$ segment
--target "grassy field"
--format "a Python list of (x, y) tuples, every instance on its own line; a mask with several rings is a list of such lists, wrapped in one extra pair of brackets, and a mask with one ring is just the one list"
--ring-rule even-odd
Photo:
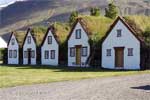
[(96, 68), (69, 68), (65, 67), (61, 68), (55, 67), (37, 66), (26, 66), (22, 67), (8, 66), (0, 66), (0, 88), (7, 87), (11, 87), (21, 85), (35, 84), (44, 83), (60, 81), (77, 80), (91, 78), (104, 77), (119, 76), (126, 75), (141, 74), (146, 73), (150, 73), (150, 70), (142, 71), (119, 71), (103, 70)]

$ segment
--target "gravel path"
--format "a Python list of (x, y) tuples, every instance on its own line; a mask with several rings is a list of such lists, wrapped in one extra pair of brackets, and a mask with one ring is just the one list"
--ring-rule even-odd
[(142, 75), (125, 76), (117, 77), (105, 78), (89, 79), (78, 81), (59, 82), (55, 83), (44, 84), (27, 86), (21, 86), (10, 88), (6, 88), (0, 89), (0, 100), (150, 100), (150, 74), (144, 74)]

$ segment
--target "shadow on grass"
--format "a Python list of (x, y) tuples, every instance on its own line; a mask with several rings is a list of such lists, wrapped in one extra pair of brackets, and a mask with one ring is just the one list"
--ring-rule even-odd
[(33, 66), (29, 65), (2, 65), (0, 66), (7, 67), (14, 67), (18, 69), (47, 69), (54, 70), (54, 72), (123, 72), (136, 71), (140, 71), (138, 70), (118, 70), (106, 69), (99, 67), (87, 67), (89, 68), (85, 67), (84, 68), (82, 67), (83, 68), (79, 67), (71, 67), (57, 66), (51, 66), (37, 65)]
[(150, 85), (146, 85), (144, 86), (132, 87), (130, 88), (135, 89), (146, 90), (150, 90)]

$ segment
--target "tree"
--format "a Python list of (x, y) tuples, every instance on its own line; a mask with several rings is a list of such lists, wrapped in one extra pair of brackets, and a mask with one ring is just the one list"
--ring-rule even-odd
[(116, 17), (118, 14), (117, 6), (116, 5), (115, 6), (113, 2), (108, 5), (108, 8), (105, 9), (105, 16), (111, 18), (112, 19), (116, 18)]
[(90, 11), (90, 15), (93, 16), (100, 16), (100, 9), (97, 7), (92, 7)]
[(150, 27), (146, 28), (146, 29), (144, 33), (143, 34), (144, 39), (145, 37), (145, 41), (148, 46), (150, 46)]
[(72, 25), (75, 21), (78, 16), (78, 12), (77, 11), (73, 11), (70, 16), (69, 20), (69, 24)]

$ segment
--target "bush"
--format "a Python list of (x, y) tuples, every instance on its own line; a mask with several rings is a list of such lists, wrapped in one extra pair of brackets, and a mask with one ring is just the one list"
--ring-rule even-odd
[(97, 7), (92, 7), (90, 11), (90, 15), (93, 16), (100, 16), (100, 9)]
[(108, 9), (105, 9), (105, 16), (109, 18), (114, 19), (118, 16), (118, 11), (116, 5), (115, 6), (113, 2), (108, 5)]

